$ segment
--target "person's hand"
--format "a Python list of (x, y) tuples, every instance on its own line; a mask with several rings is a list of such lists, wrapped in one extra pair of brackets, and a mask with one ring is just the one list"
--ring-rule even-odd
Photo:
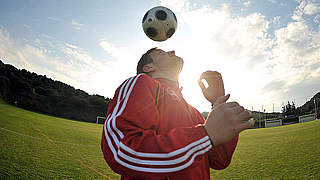
[(232, 139), (236, 137), (240, 132), (253, 126), (255, 122), (251, 117), (252, 117), (250, 112), (246, 110), (236, 102), (230, 102), (226, 103), (230, 96), (229, 94), (225, 96), (220, 96), (216, 101), (211, 112), (209, 114), (205, 123), (204, 127), (214, 145), (218, 145), (227, 142)]
[[(224, 84), (222, 78), (222, 77), (220, 73), (216, 71), (207, 71), (201, 74), (199, 81), (198, 79), (198, 83), (206, 99), (213, 104), (214, 104), (218, 97), (226, 95), (225, 94)], [(207, 89), (201, 80), (205, 79), (207, 81), (208, 85)]]

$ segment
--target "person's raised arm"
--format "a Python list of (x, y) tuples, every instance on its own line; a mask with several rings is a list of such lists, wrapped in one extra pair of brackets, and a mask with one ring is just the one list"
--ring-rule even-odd
[[(202, 74), (198, 82), (203, 94), (208, 101), (212, 103), (213, 108), (208, 117), (205, 124), (205, 128), (214, 146), (209, 152), (209, 161), (211, 168), (218, 169), (223, 169), (227, 167), (230, 163), (238, 141), (239, 133), (245, 129), (250, 128), (254, 123), (253, 119), (243, 124), (243, 121), (248, 120), (252, 115), (236, 102), (226, 103), (230, 96), (229, 94), (225, 96), (225, 92), (224, 85), (222, 77), (220, 73), (216, 71), (207, 71)], [(202, 81), (204, 78), (207, 82), (209, 87), (205, 87)]]

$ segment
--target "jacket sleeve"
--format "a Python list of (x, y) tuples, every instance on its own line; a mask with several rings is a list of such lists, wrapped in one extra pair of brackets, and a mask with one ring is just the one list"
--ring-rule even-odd
[(103, 131), (101, 145), (104, 157), (110, 167), (116, 172), (123, 175), (128, 175), (146, 179), (155, 178), (163, 179), (193, 166), (198, 162), (193, 160), (198, 156), (203, 156), (212, 148), (209, 138), (201, 125), (187, 127), (175, 128), (164, 134), (158, 134), (159, 116), (159, 114), (155, 100), (157, 85), (153, 79), (144, 75), (138, 75), (127, 80), (116, 93), (113, 100), (116, 101), (108, 111)]
[(234, 152), (237, 145), (239, 135), (237, 135), (236, 138), (233, 139), (228, 142), (221, 144), (217, 146), (212, 147), (212, 148), (209, 152), (209, 157), (210, 167), (214, 169), (219, 170), (227, 168), (231, 162), (232, 157)]

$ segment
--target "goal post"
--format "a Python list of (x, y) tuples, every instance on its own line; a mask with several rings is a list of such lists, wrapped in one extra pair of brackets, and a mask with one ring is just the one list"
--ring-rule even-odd
[(99, 116), (97, 116), (96, 119), (96, 123), (99, 124), (103, 124), (105, 120), (105, 117)]
[(304, 116), (299, 116), (299, 123), (306, 122), (314, 120), (316, 120), (316, 115), (314, 112), (313, 114), (303, 115)]
[(277, 119), (279, 120), (269, 120), (265, 121), (265, 125), (266, 129), (268, 127), (273, 127), (282, 126), (282, 119)]

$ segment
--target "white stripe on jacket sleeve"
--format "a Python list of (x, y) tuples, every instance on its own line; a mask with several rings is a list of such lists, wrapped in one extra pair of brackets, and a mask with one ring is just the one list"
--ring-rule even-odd
[[(111, 116), (106, 120), (104, 125), (105, 137), (109, 146), (109, 147), (113, 154), (115, 160), (120, 164), (128, 168), (139, 171), (160, 173), (163, 172), (173, 172), (181, 170), (189, 166), (193, 163), (195, 157), (202, 154), (206, 153), (212, 147), (208, 135), (202, 138), (189, 144), (184, 147), (174, 151), (167, 153), (153, 153), (139, 152), (135, 151), (121, 142), (118, 138), (123, 139), (123, 134), (116, 126), (116, 118), (122, 113), (126, 106), (131, 93), (137, 80), (141, 75), (141, 74), (133, 78), (128, 79), (122, 86), (119, 92), (118, 96), (117, 103), (113, 111)], [(170, 158), (174, 156), (182, 154), (182, 153), (186, 153), (184, 155), (178, 158), (174, 158), (171, 160), (144, 160), (147, 158)], [(181, 165), (177, 165), (176, 167), (166, 168), (161, 166), (178, 164), (183, 162), (187, 160), (188, 158), (189, 160)], [(151, 165), (155, 168), (149, 168), (142, 166), (138, 166), (141, 165)], [(137, 165), (128, 164), (127, 162), (132, 162)], [(123, 100), (123, 102), (119, 111), (119, 106)], [(116, 146), (117, 147), (113, 147), (112, 140)], [(126, 162), (122, 161), (119, 157), (123, 158)], [(137, 157), (142, 157), (145, 159), (140, 159), (136, 158)], [(122, 95), (123, 88), (126, 89)], [(136, 156), (131, 158), (130, 154)], [(121, 151), (121, 150), (125, 150), (126, 154)], [(116, 132), (119, 136), (117, 138)], [(128, 91), (129, 84), (130, 86)], [(113, 128), (115, 131), (114, 133)]]

